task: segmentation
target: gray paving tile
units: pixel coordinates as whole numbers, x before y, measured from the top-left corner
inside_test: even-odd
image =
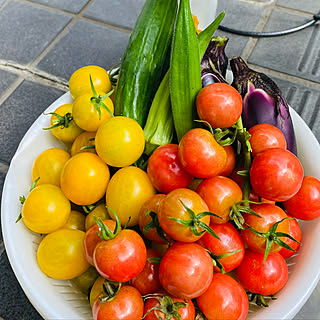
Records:
[[[277,78],[272,80],[276,82],[286,98],[291,107],[296,110],[313,132],[320,143],[320,129],[319,125],[320,121],[320,90],[315,89],[305,86],[288,81]]]
[[[1,304],[0,315],[4,320],[11,319],[23,319],[42,320],[42,318],[29,301],[19,284],[12,270],[7,256],[5,252],[0,256],[0,273],[1,277],[0,286],[0,298]]]
[[[248,60],[249,62],[306,79],[319,82],[320,72],[320,24],[295,33],[281,37],[265,38],[259,38],[257,44]],[[274,10],[268,22],[264,31],[270,31],[281,30],[296,26],[304,22],[305,18],[302,16],[280,10]]]
[[[0,97],[11,84],[16,80],[18,76],[16,74],[3,70],[0,69]]]
[[[317,5],[315,0],[302,0],[304,1],[298,0],[278,0],[277,3],[278,5],[283,6],[285,7],[299,10],[312,13],[315,14],[320,10],[318,2]]]
[[[74,13],[79,13],[82,9],[89,1],[90,0],[67,0],[69,1],[61,0],[28,0],[30,1],[38,3],[52,7],[67,11]]]
[[[86,11],[84,15],[91,18],[105,22],[113,25],[132,29],[140,12],[145,1],[143,0],[94,0],[93,2]]]
[[[0,59],[3,59],[23,64],[27,64],[33,61],[49,44],[69,21],[70,17],[67,15],[40,8],[32,4],[13,1],[9,1],[0,11],[0,40],[1,46],[0,55]]]
[[[24,80],[2,105],[0,109],[0,119],[4,119],[0,123],[0,158],[7,163],[9,163],[20,141],[30,126],[45,109],[54,101],[63,94],[63,91],[50,87],[28,80]]]
[[[90,22],[82,20],[78,20],[69,31],[48,53],[38,64],[37,68],[52,74],[68,80],[72,73],[77,69],[83,66],[92,64],[101,66],[108,69],[119,63],[127,45],[129,34]]]
[[[5,0],[0,0],[0,6],[2,6],[4,4]]]
[[[221,24],[230,28],[238,29],[243,30],[255,31],[265,12],[265,6],[258,3],[248,2],[240,0],[230,0],[226,1],[218,1],[217,12],[218,13],[225,11],[225,16]],[[226,49],[226,53],[228,57],[235,56],[241,56],[250,38],[246,37],[237,35],[223,31],[217,29],[215,35],[223,35],[229,37],[229,41]]]

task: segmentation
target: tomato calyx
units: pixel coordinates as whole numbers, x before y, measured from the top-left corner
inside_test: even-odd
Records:
[[[206,249],[206,250],[210,256],[212,260],[213,264],[214,267],[218,267],[222,274],[226,273],[225,272],[225,268],[224,267],[219,260],[230,256],[241,251],[242,251],[242,249],[231,251],[233,252],[228,252],[221,254],[215,254],[210,251]]]
[[[280,232],[276,232],[276,230],[279,224],[285,220],[289,219],[293,219],[290,217],[286,217],[276,222],[271,226],[269,231],[267,232],[260,232],[255,229],[248,224],[244,223],[246,225],[246,229],[248,229],[258,236],[266,238],[266,247],[264,255],[263,264],[264,264],[270,251],[271,247],[271,246],[273,242],[284,248],[295,252],[297,250],[295,250],[290,246],[280,239],[278,238],[281,237],[285,237],[290,239],[300,244],[300,242],[290,235],[286,233]]]
[[[220,240],[220,239],[213,229],[211,228],[201,220],[203,217],[208,215],[217,217],[218,218],[222,219],[220,216],[214,213],[207,211],[201,212],[196,215],[193,211],[184,204],[183,201],[179,200],[185,209],[189,214],[190,215],[190,219],[186,220],[180,219],[180,218],[168,217],[169,219],[173,220],[182,225],[186,227],[190,227],[191,230],[193,234],[197,236],[201,236],[203,233],[207,232],[211,235]],[[204,229],[202,231],[198,231],[198,228]]]
[[[90,79],[90,83],[93,95],[90,99],[97,111],[99,115],[99,121],[101,118],[101,107],[103,107],[112,117],[114,116],[110,109],[105,105],[103,101],[113,93],[114,91],[113,89],[103,96],[97,94],[96,90],[95,90],[91,76],[92,75],[89,75]]]
[[[248,299],[250,302],[254,302],[257,306],[264,307],[269,307],[268,303],[266,302],[266,298],[268,298],[272,300],[276,300],[277,298],[272,295],[264,296],[260,294],[254,293],[248,291],[247,293]]]
[[[156,294],[151,294],[144,296],[144,300],[152,298],[157,300],[159,304],[159,305],[153,307],[148,310],[145,314],[143,318],[144,319],[147,315],[148,314],[153,311],[157,318],[157,319],[162,320],[166,320],[175,319],[180,320],[182,316],[178,313],[178,309],[188,307],[188,303],[185,299],[185,302],[173,302],[172,298],[167,295],[163,294],[155,293]],[[164,318],[160,315],[159,315],[157,311],[162,312],[164,316]]]
[[[114,213],[116,221],[116,225],[114,231],[112,232],[106,225],[101,217],[97,218],[95,216],[93,217],[97,224],[98,224],[100,232],[98,231],[96,232],[99,237],[103,240],[107,240],[106,241],[114,238],[118,235],[121,230],[121,224],[118,215],[112,210],[113,214]]]
[[[248,200],[241,200],[233,205],[230,209],[229,215],[229,219],[233,221],[240,230],[243,229],[247,229],[244,226],[245,221],[242,214],[245,213],[251,214],[261,218],[261,216],[251,209],[249,206],[250,203],[255,204],[260,204],[260,203]]]
[[[105,279],[103,283],[103,296],[100,296],[99,298],[99,302],[102,303],[109,302],[114,299],[117,294],[120,290],[122,285],[121,282],[116,282]]]
[[[53,124],[54,123],[51,127],[45,128],[42,129],[45,130],[50,130],[59,127],[63,128],[67,128],[69,127],[69,123],[73,120],[73,117],[71,113],[69,112],[65,113],[63,116],[58,114],[54,112],[50,112],[43,115],[53,115],[58,119],[53,120]]]
[[[155,228],[157,233],[161,239],[163,239],[169,246],[174,239],[171,238],[172,241],[170,243],[170,240],[166,237],[162,228],[160,225],[158,218],[158,216],[156,212],[149,210],[145,213],[146,217],[148,215],[153,219],[149,223],[144,226],[143,231],[144,233],[148,233],[148,231],[154,228]]]

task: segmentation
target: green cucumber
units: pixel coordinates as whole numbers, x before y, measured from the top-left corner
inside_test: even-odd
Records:
[[[178,0],[146,0],[135,26],[131,34],[128,45],[124,54],[121,64],[119,77],[117,85],[115,101],[115,115],[122,115],[134,119],[143,127],[145,123],[152,101],[162,79],[169,67],[171,42],[178,5]]]

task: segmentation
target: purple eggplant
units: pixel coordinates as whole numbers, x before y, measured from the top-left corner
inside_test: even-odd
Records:
[[[281,91],[274,81],[265,74],[250,69],[240,56],[230,59],[230,64],[233,75],[233,81],[232,85],[239,91],[243,99],[243,106],[242,119],[244,127],[248,129],[253,126],[260,123],[267,123],[275,126],[281,130],[285,137],[287,145],[287,149],[296,155],[297,151],[296,140],[292,121],[288,104]]]
[[[219,36],[215,36],[217,37],[212,37],[210,41],[203,57],[201,61],[201,71],[202,87],[206,86],[212,83],[222,82],[226,82],[225,78],[228,64],[228,59],[225,53],[225,47],[229,39],[227,37]]]

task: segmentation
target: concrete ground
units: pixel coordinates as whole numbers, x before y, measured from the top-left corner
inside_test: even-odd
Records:
[[[10,162],[20,141],[32,123],[51,103],[68,90],[67,83],[72,72],[83,65],[96,64],[108,69],[118,63],[126,47],[130,34],[144,1],[139,0],[0,0],[0,195]],[[300,115],[310,127],[317,139],[320,139],[320,25],[318,25],[290,35],[279,37],[259,39],[229,34],[220,30],[216,34],[227,35],[230,39],[226,50],[228,56],[242,56],[252,68],[265,73],[276,81],[290,104]],[[261,31],[281,30],[296,26],[310,20],[320,9],[319,0],[219,0],[218,13],[225,10],[226,14],[223,25],[244,30]],[[34,320],[42,318],[29,301],[17,281],[9,263],[1,234],[0,236],[0,319],[17,319]],[[295,318],[296,319],[320,319],[320,284]]]

